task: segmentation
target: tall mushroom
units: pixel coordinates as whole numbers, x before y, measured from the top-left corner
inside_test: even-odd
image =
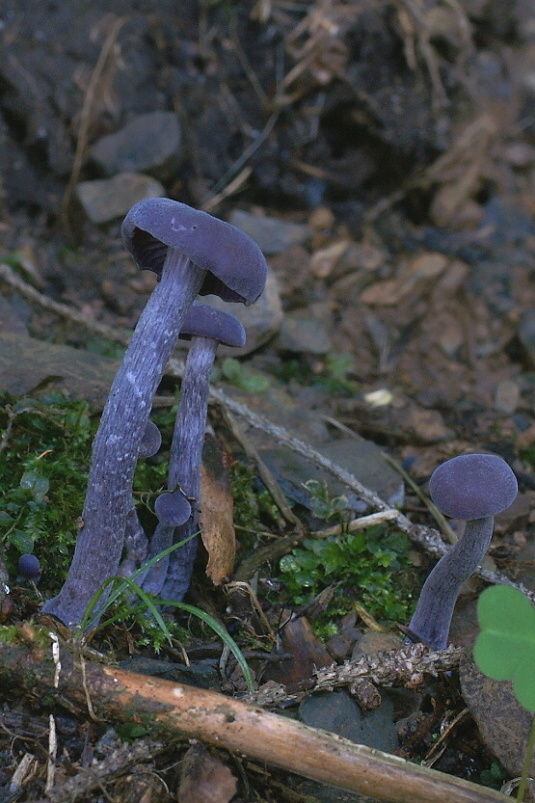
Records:
[[[123,242],[139,266],[156,272],[159,280],[140,318],[114,381],[94,440],[86,499],[82,515],[83,523],[66,580],[58,595],[44,604],[43,610],[57,616],[69,625],[79,623],[90,599],[103,580],[117,573],[123,548],[126,518],[131,507],[132,480],[154,395],[189,308],[197,294],[214,293],[227,300],[248,303],[254,302],[263,290],[266,273],[265,259],[254,241],[238,229],[209,215],[178,202],[162,197],[142,200],[129,211],[122,225]]]
[[[470,577],[486,553],[492,539],[494,516],[509,507],[517,495],[518,487],[515,475],[506,462],[498,456],[485,454],[468,454],[455,457],[442,464],[434,471],[429,483],[429,492],[434,503],[444,515],[466,521],[464,532],[456,543],[438,562],[425,581],[415,611],[408,628],[410,641],[420,641],[434,649],[444,649],[447,645],[450,626],[456,600],[462,583]]]
[[[192,503],[192,514],[182,526],[175,528],[166,527],[161,521],[154,534],[149,554],[153,556],[163,549],[193,534],[197,528],[201,459],[206,422],[211,370],[219,343],[238,348],[245,344],[246,335],[242,325],[235,316],[196,301],[189,311],[179,337],[192,339],[186,362],[171,447],[169,466],[168,485],[170,489],[179,487]],[[180,601],[188,588],[196,550],[196,538],[189,541],[151,569],[143,582],[144,590],[161,594],[166,599]]]

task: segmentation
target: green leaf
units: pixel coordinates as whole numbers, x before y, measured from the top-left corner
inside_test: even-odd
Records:
[[[31,491],[34,497],[37,501],[41,501],[49,489],[49,482],[46,478],[34,471],[27,471],[22,476],[19,484],[21,488]]]
[[[32,552],[34,547],[34,539],[29,535],[19,530],[13,530],[8,537],[8,542],[18,550],[22,554]]]
[[[480,596],[477,608],[478,619],[481,631],[476,640],[473,653],[475,662],[483,674],[497,680],[511,680],[514,694],[519,703],[531,712],[535,714],[535,674],[532,669],[535,664],[535,609],[529,599],[516,589],[506,586],[497,586],[486,589]]]

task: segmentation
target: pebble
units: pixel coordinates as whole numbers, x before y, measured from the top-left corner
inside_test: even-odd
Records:
[[[332,343],[327,329],[322,321],[309,309],[305,309],[287,313],[284,317],[277,339],[277,347],[279,351],[287,351],[297,353],[317,355],[323,355],[332,350]]]
[[[162,181],[171,178],[180,162],[181,152],[181,132],[176,113],[165,111],[157,111],[134,117],[121,129],[115,133],[102,137],[91,149],[91,157],[106,175],[110,176],[123,172],[150,172]]]
[[[269,255],[277,254],[305,242],[310,238],[311,232],[307,225],[291,223],[274,217],[254,215],[241,210],[236,210],[231,214],[229,222],[249,235],[260,247],[264,254]]]
[[[105,223],[125,215],[136,202],[148,197],[157,197],[166,195],[162,185],[156,180],[150,177],[134,173],[121,173],[111,178],[80,182],[76,187],[76,194],[88,218],[95,224]]]
[[[453,436],[453,432],[445,424],[442,416],[440,412],[436,410],[429,410],[413,407],[410,411],[407,418],[407,424],[412,430],[417,438],[426,443],[432,443],[444,440]]]
[[[399,746],[397,734],[393,721],[394,715],[394,705],[387,691],[382,692],[383,701],[379,707],[364,714],[356,703],[345,690],[331,692],[319,693],[306,697],[299,706],[299,714],[302,721],[309,726],[323,729],[358,743],[387,752],[394,752]]]
[[[504,380],[499,382],[495,389],[494,400],[494,406],[497,410],[506,414],[510,414],[514,413],[518,405],[520,398],[520,389],[516,382],[509,380]]]

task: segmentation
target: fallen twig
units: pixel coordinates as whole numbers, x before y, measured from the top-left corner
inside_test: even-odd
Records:
[[[440,672],[449,671],[459,666],[462,649],[451,645],[446,650],[438,651],[430,650],[422,644],[415,644],[399,649],[385,651],[375,656],[365,656],[355,661],[347,661],[343,664],[315,669],[315,676],[307,685],[306,691],[327,691],[346,686],[350,687],[360,680],[368,680],[376,685],[401,686],[415,686],[420,684],[425,674],[435,676]],[[263,706],[277,705],[290,702],[302,696],[302,690],[289,694],[283,685],[270,682],[253,694],[247,696],[247,700]]]
[[[394,803],[504,803],[508,798],[493,790],[413,764],[402,759],[307,726],[218,693],[133,673],[88,661],[85,666],[85,685],[97,715],[103,720],[144,724],[155,738],[198,739],[317,781]],[[61,656],[62,670],[57,689],[54,685],[54,667],[46,641],[46,630],[35,628],[32,634],[27,624],[24,635],[25,643],[0,644],[0,688],[8,693],[16,685],[19,696],[23,692],[32,700],[37,694],[42,705],[65,705],[85,715],[87,705],[80,668],[64,643]]]

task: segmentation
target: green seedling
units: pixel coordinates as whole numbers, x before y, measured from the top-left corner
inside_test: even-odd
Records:
[[[518,702],[531,713],[535,715],[535,674],[533,670],[535,662],[535,610],[529,599],[516,589],[506,586],[496,586],[487,589],[482,593],[478,601],[477,611],[480,631],[475,643],[473,652],[475,663],[483,674],[495,680],[512,680],[512,690]],[[535,739],[535,718],[534,716],[527,742],[524,762],[516,800],[521,801],[524,796]]]
[[[265,392],[269,387],[269,380],[261,374],[250,371],[238,360],[234,358],[227,358],[223,360],[219,369],[219,376],[236,387],[242,390],[253,394]]]
[[[126,594],[139,597],[139,604],[131,607],[128,613],[132,614],[144,610],[154,619],[168,643],[172,645],[172,637],[168,627],[159,610],[160,606],[169,606],[186,612],[202,621],[209,626],[233,655],[241,669],[249,692],[254,692],[254,684],[249,667],[238,645],[221,624],[207,613],[193,605],[181,602],[156,598],[144,592],[134,580],[144,574],[148,568],[199,534],[195,533],[187,538],[163,550],[145,563],[128,578],[112,577],[104,581],[92,597],[84,613],[79,629],[80,639],[93,623],[96,628],[101,628],[125,618],[126,614],[122,612],[112,615],[103,622],[101,618],[114,602]]]

